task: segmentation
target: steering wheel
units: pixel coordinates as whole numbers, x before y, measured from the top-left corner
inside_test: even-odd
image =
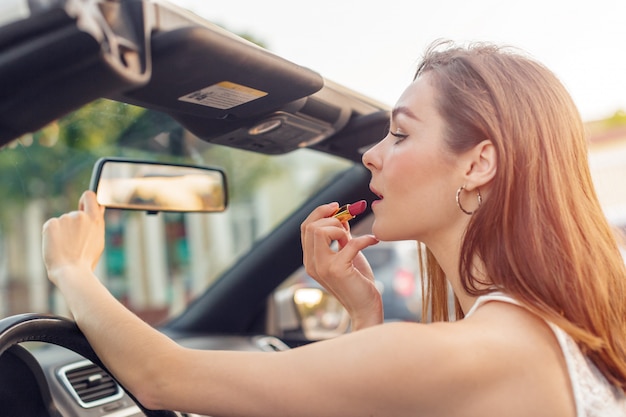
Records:
[[[15,345],[24,342],[43,342],[57,345],[68,349],[91,361],[110,374],[107,369],[98,357],[83,334],[74,321],[58,316],[27,313],[8,317],[0,320],[0,357],[7,353],[23,359],[26,351]],[[149,410],[142,406],[129,391],[118,383],[147,417],[176,417],[175,412],[163,410]],[[59,415],[58,410],[47,410],[55,415]],[[12,375],[17,380],[21,375]]]

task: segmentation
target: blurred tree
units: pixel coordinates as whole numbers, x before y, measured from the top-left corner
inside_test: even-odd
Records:
[[[29,199],[44,197],[59,196],[75,205],[80,192],[88,187],[89,180],[93,163],[102,156],[119,153],[114,151],[118,135],[146,110],[122,103],[102,99],[93,102],[33,133],[24,135],[0,150],[0,192],[3,197],[3,205],[21,206]],[[52,211],[65,211],[67,207],[53,207]]]
[[[614,115],[606,119],[605,123],[607,127],[611,127],[626,126],[626,111],[622,110],[619,110],[614,113]]]

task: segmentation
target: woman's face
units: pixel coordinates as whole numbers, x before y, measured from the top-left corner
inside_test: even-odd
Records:
[[[380,240],[419,240],[428,244],[434,243],[433,239],[445,238],[445,233],[464,218],[455,201],[456,190],[463,185],[462,170],[454,154],[449,151],[444,143],[445,123],[436,108],[437,91],[430,85],[428,72],[409,85],[398,101],[392,113],[389,132],[384,139],[364,154],[363,163],[372,172],[371,189],[380,198],[371,204],[375,217],[373,232]]]

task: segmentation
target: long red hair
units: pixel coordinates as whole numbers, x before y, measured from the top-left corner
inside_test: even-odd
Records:
[[[475,44],[464,47],[438,42],[429,48],[417,70],[416,78],[427,71],[438,93],[438,109],[447,124],[447,144],[452,152],[461,152],[474,146],[486,138],[490,139],[496,148],[498,165],[489,196],[472,216],[462,244],[460,270],[462,283],[468,293],[478,295],[487,292],[472,272],[472,261],[479,258],[485,266],[490,285],[500,288],[543,318],[559,326],[575,340],[583,352],[611,382],[626,392],[626,269],[619,248],[616,233],[607,222],[595,192],[588,164],[586,135],[580,115],[568,92],[554,74],[535,60],[506,48],[483,44]],[[446,320],[448,316],[445,276],[432,255],[428,254],[426,261],[426,302],[433,320]],[[457,317],[463,317],[457,304]]]

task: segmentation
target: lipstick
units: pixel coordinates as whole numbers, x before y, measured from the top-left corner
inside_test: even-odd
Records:
[[[351,204],[346,204],[338,208],[333,217],[337,218],[342,222],[348,221],[352,219],[366,210],[367,204],[365,200],[361,200]]]

